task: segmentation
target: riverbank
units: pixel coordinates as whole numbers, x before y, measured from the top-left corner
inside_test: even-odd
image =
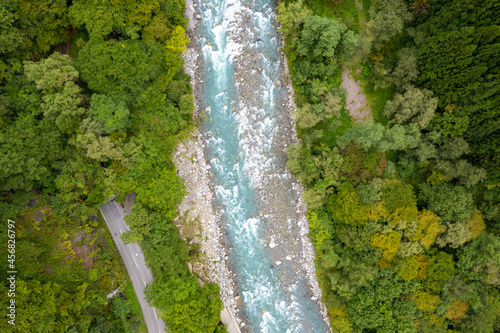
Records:
[[[226,309],[232,313],[238,326],[243,328],[246,324],[241,311],[241,298],[238,294],[234,280],[235,275],[228,261],[228,245],[224,244],[224,234],[220,226],[220,214],[217,214],[214,208],[214,191],[210,180],[213,176],[206,158],[206,141],[197,127],[188,139],[178,145],[174,153],[174,161],[178,175],[184,179],[186,188],[188,193],[177,209],[180,217],[176,222],[183,237],[190,238],[192,243],[199,244],[200,260],[191,266],[192,270],[197,273],[204,279],[219,284],[221,298]],[[188,26],[186,33],[191,41],[183,54],[185,72],[191,77],[195,108],[193,115],[193,122],[198,125],[201,120],[201,95],[203,80],[200,71],[200,51],[197,47],[197,23],[195,6],[192,0],[186,0],[185,16],[189,19]]]

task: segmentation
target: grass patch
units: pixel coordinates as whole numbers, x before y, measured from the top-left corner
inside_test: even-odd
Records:
[[[370,17],[369,10],[371,6],[371,0],[362,0],[363,11],[364,13],[366,23],[367,22],[369,21]]]
[[[368,102],[370,106],[373,119],[377,122],[383,124],[384,126],[388,124],[388,120],[383,114],[384,107],[386,102],[394,97],[394,90],[391,88],[379,89],[381,88],[374,89],[374,86],[371,84],[367,84],[363,82],[362,86]]]
[[[332,0],[306,0],[305,2],[308,7],[312,10],[314,14],[320,16],[337,18],[341,20],[345,23],[347,27],[357,33],[360,32],[358,11],[354,0],[343,0],[337,4]]]
[[[132,284],[130,278],[127,273],[126,279],[127,283],[127,284],[124,291],[126,297],[130,304],[131,311],[134,317],[139,318],[140,322],[140,332],[148,332],[143,317],[142,310],[139,303]]]
[[[339,118],[329,120],[325,129],[324,135],[321,138],[321,142],[330,147],[336,146],[336,141],[338,137],[339,137],[353,125],[353,120],[346,109],[343,108],[340,113],[341,113],[341,117]],[[338,121],[341,123],[337,126],[333,123]]]

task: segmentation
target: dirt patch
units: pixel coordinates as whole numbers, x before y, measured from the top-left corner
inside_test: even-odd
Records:
[[[370,108],[367,99],[360,86],[358,82],[353,78],[352,73],[349,69],[345,69],[342,74],[342,82],[341,86],[345,89],[347,93],[346,102],[345,108],[349,111],[349,115],[354,118],[354,122],[365,122],[370,120],[372,116]]]
[[[94,249],[92,246],[84,244],[80,245],[77,245],[78,242],[82,242],[86,237],[86,233],[83,229],[77,233],[73,235],[71,241],[71,245],[72,253],[65,258],[68,260],[72,259],[72,257],[77,257],[82,260],[82,264],[85,270],[93,268],[93,259],[88,256]]]

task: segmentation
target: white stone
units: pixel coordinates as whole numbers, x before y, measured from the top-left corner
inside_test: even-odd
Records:
[[[197,20],[201,20],[202,18],[203,17],[199,14],[195,14],[197,15],[195,16]]]
[[[276,265],[279,266],[282,262],[278,260],[277,262],[276,260]]]
[[[286,260],[290,261],[291,260],[292,260],[291,256],[286,256]]]
[[[274,238],[271,238],[271,240],[269,244],[270,249],[271,248],[275,248],[278,244],[275,243]]]

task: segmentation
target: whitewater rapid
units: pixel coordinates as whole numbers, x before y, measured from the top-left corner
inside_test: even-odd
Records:
[[[325,309],[319,301],[321,294],[315,278],[313,246],[307,236],[308,228],[305,216],[306,207],[300,196],[302,187],[285,168],[285,156],[283,149],[296,140],[295,128],[289,114],[293,104],[290,87],[285,85],[287,69],[281,51],[281,40],[276,30],[274,2],[269,0],[252,1],[234,0],[198,0],[188,4],[193,12],[190,21],[191,38],[199,55],[200,81],[194,88],[198,94],[197,103],[204,119],[202,130],[207,145],[206,154],[213,176],[212,183],[215,194],[216,209],[220,214],[220,225],[224,230],[228,241],[229,263],[235,274],[237,292],[241,295],[244,329],[250,332],[282,333],[287,332],[330,332]]]

